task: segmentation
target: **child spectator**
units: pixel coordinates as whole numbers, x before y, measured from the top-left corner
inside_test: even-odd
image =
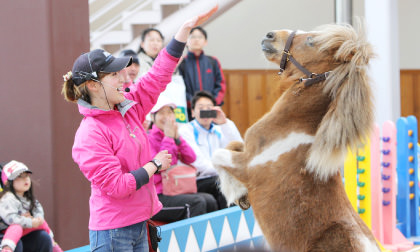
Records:
[[[132,50],[129,49],[121,51],[119,57],[131,57],[132,59],[132,64],[121,71],[125,71],[124,82],[124,88],[128,87],[133,84],[134,84],[138,74],[140,70],[140,65],[139,60],[137,54]]]
[[[192,116],[196,119],[192,121],[180,128],[179,133],[192,148],[196,154],[196,159],[192,164],[197,170],[197,191],[209,193],[213,195],[217,201],[220,209],[228,207],[226,200],[220,191],[217,184],[218,179],[218,175],[211,161],[212,155],[216,149],[224,148],[232,141],[243,141],[238,130],[233,122],[227,118],[221,108],[217,106],[214,98],[208,91],[198,91],[192,99]],[[212,110],[216,112],[214,117],[204,117],[199,113],[203,110]]]
[[[179,65],[179,70],[184,80],[186,88],[186,95],[188,110],[188,114],[189,118],[192,118],[190,113],[191,111],[191,102],[192,98],[197,91],[205,90],[212,94],[215,99],[216,103],[215,105],[219,106],[223,105],[223,103],[226,87],[225,80],[221,66],[217,58],[212,56],[205,55],[203,49],[207,44],[207,33],[202,27],[198,26],[193,28],[187,41],[188,54]]]
[[[179,136],[177,122],[176,124],[174,110],[177,106],[166,97],[161,95],[158,100],[157,103],[151,111],[152,124],[152,128],[149,132],[149,139],[151,146],[152,155],[163,150],[168,150],[168,153],[172,155],[172,161],[171,165],[177,165],[179,158],[183,163],[188,165],[195,161],[196,157],[195,153],[184,139]],[[206,193],[182,194],[171,196],[164,195],[162,189],[162,177],[160,173],[154,175],[154,180],[159,199],[164,207],[178,207],[187,204],[190,206],[190,217],[196,216],[217,210],[217,203],[213,196]],[[183,219],[185,217],[183,211],[175,211],[161,211],[152,218],[160,221],[171,222]]]
[[[52,251],[57,252],[62,251],[53,238],[53,234],[44,218],[44,212],[42,207],[38,200],[34,197],[30,176],[31,172],[25,164],[13,160],[6,164],[3,169],[1,174],[1,178],[4,188],[0,201],[0,230],[2,230],[3,237],[1,243],[2,252],[20,250],[22,249],[16,249],[18,243],[21,238],[37,230],[43,230],[51,237],[47,243],[30,239],[23,243],[23,248],[40,249],[34,251]]]

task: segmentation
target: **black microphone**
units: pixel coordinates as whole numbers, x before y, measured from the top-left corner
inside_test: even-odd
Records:
[[[123,90],[126,92],[130,92],[130,88],[127,87]]]

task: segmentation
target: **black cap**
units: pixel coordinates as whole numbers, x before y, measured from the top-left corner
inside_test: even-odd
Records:
[[[77,85],[81,84],[88,80],[98,79],[97,73],[101,72],[108,73],[117,72],[128,66],[132,64],[132,58],[128,57],[116,58],[108,52],[101,49],[96,49],[90,52],[85,53],[78,57],[74,63],[72,70],[73,76],[72,75],[73,82]]]
[[[139,64],[139,61],[138,56],[134,51],[130,49],[126,49],[126,50],[121,51],[119,55],[119,57],[130,57],[131,55],[132,59],[132,63]]]

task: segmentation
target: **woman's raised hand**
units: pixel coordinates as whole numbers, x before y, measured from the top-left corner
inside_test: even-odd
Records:
[[[218,5],[215,5],[212,9],[207,12],[197,16],[187,21],[186,20],[186,25],[190,27],[191,29],[196,26],[199,26],[209,19],[218,9]]]
[[[202,24],[206,21],[217,11],[219,5],[215,5],[212,9],[207,12],[200,15],[194,17],[186,21],[181,27],[175,35],[175,39],[181,42],[186,42],[188,38],[190,30],[193,28]]]

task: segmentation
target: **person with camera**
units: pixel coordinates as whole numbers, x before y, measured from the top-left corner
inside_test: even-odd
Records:
[[[216,101],[212,94],[206,91],[198,91],[191,100],[192,117],[196,118],[179,129],[179,133],[183,138],[193,149],[196,155],[196,159],[192,164],[197,170],[197,191],[212,194],[218,202],[219,209],[227,208],[227,204],[226,200],[218,188],[218,175],[211,161],[212,155],[216,149],[224,148],[232,141],[239,141],[243,142],[242,138],[234,122],[228,119],[221,108],[216,105]]]

